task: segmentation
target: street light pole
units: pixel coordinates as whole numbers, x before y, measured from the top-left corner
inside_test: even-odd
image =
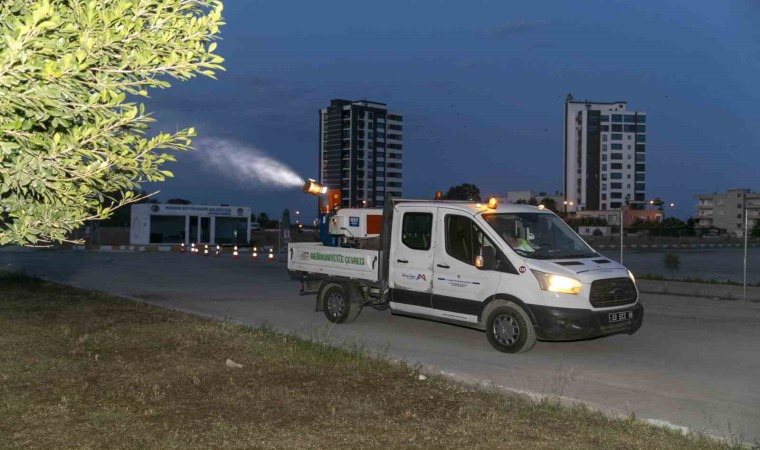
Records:
[[[624,210],[627,209],[630,201],[630,194],[626,194],[624,203],[621,203],[620,216],[620,264],[623,264],[624,246]]]
[[[744,246],[743,269],[743,299],[746,303],[747,297],[747,257],[748,239],[749,231],[748,210],[745,206],[744,213]]]
[[[624,250],[623,252],[624,240],[623,234],[624,232],[624,224],[623,226],[624,218],[624,210],[622,206],[621,205],[620,214],[620,225],[619,229],[620,233],[620,264],[623,264]]]

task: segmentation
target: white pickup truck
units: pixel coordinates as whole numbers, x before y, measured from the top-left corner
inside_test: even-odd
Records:
[[[499,351],[513,353],[530,350],[537,340],[573,340],[636,332],[642,325],[643,313],[633,275],[623,266],[598,254],[555,214],[547,210],[525,205],[483,205],[469,202],[394,200],[385,202],[378,250],[326,246],[320,243],[290,243],[288,257],[288,270],[302,281],[302,293],[317,293],[316,306],[333,323],[353,321],[363,308],[390,309],[394,313],[448,322],[484,330],[490,344]]]

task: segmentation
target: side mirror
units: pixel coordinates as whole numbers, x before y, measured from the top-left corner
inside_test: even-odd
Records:
[[[493,247],[487,246],[481,246],[479,250],[479,254],[475,258],[474,264],[476,268],[483,270],[493,270],[497,268],[497,263],[495,251]]]

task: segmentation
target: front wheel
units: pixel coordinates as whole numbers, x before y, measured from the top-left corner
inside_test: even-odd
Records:
[[[535,344],[537,340],[537,336],[530,319],[522,308],[516,305],[510,304],[495,308],[488,316],[486,326],[486,334],[489,342],[497,351],[508,353],[518,353],[530,350]]]
[[[338,324],[352,322],[357,316],[362,306],[358,303],[352,303],[344,287],[341,284],[331,283],[324,291],[322,299],[322,306],[325,317],[331,322]]]

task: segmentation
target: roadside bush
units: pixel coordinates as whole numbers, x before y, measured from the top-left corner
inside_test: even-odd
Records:
[[[675,277],[675,273],[677,272],[680,267],[680,256],[672,253],[668,252],[664,254],[663,262],[665,268],[671,271],[672,277]]]

